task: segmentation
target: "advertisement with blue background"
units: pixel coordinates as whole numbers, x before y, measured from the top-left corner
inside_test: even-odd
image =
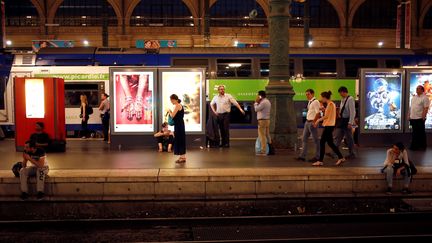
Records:
[[[364,110],[363,122],[365,131],[376,132],[389,131],[391,132],[402,131],[402,121],[401,112],[403,103],[402,81],[403,83],[403,72],[365,72],[364,79]]]

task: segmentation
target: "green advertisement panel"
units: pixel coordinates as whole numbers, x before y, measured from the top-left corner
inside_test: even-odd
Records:
[[[265,88],[268,83],[268,79],[209,79],[208,81],[209,99],[212,100],[218,93],[217,88],[220,84],[225,86],[225,92],[231,94],[236,99],[240,101],[251,101],[255,100],[258,90],[265,90]],[[330,90],[333,94],[333,100],[340,100],[340,97],[337,92],[340,86],[344,86],[348,88],[349,94],[356,97],[356,79],[305,79],[304,80],[291,82],[295,92],[294,101],[306,101],[305,92],[308,89],[314,89],[317,98],[321,92]]]

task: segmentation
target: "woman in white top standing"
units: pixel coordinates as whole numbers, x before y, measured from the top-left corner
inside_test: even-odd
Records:
[[[402,175],[404,179],[404,185],[402,193],[409,194],[411,193],[408,188],[411,181],[411,176],[407,170],[410,166],[407,152],[404,145],[400,142],[394,144],[391,148],[387,150],[387,154],[382,172],[386,174],[386,179],[388,187],[387,190],[387,194],[391,194],[392,192],[393,181],[393,177]]]

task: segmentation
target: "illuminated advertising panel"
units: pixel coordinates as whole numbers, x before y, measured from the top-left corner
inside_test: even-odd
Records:
[[[125,133],[129,134],[150,133],[154,132],[155,115],[154,102],[155,94],[154,90],[155,72],[150,70],[119,68],[112,68],[110,71],[112,86],[112,102],[111,113],[113,117],[113,133]]]
[[[361,120],[361,128],[362,132],[376,133],[387,132],[402,132],[403,96],[403,82],[404,72],[401,70],[387,70],[375,70],[371,71],[367,70],[362,70],[362,77],[361,86],[362,84],[361,109],[362,113]]]
[[[45,116],[45,105],[44,84],[44,80],[42,79],[26,79],[25,82],[25,90],[26,118],[44,118]]]
[[[411,100],[413,96],[417,95],[416,92],[416,87],[420,85],[424,87],[425,91],[425,95],[430,99],[428,100],[432,100],[432,70],[413,70],[408,73],[409,83],[409,109],[411,106]],[[426,120],[425,125],[426,129],[432,129],[432,111],[431,107],[430,107],[426,117]],[[432,101],[430,104],[432,105]]]
[[[204,132],[204,122],[203,103],[203,87],[204,83],[203,78],[203,70],[177,70],[163,70],[160,72],[162,92],[161,101],[162,101],[161,114],[163,114],[161,118],[163,123],[166,119],[165,111],[168,108],[172,110],[173,106],[170,100],[170,95],[175,94],[181,99],[181,104],[183,105],[185,112],[184,119],[186,132],[195,132],[200,133]]]

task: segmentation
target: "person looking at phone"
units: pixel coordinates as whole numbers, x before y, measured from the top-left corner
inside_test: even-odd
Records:
[[[267,145],[272,143],[270,135],[270,121],[271,103],[266,97],[266,92],[262,90],[259,92],[254,104],[254,108],[257,113],[258,127],[258,136],[260,140],[261,145],[261,149],[259,153],[256,154],[260,156],[265,156],[267,155],[266,151]]]

